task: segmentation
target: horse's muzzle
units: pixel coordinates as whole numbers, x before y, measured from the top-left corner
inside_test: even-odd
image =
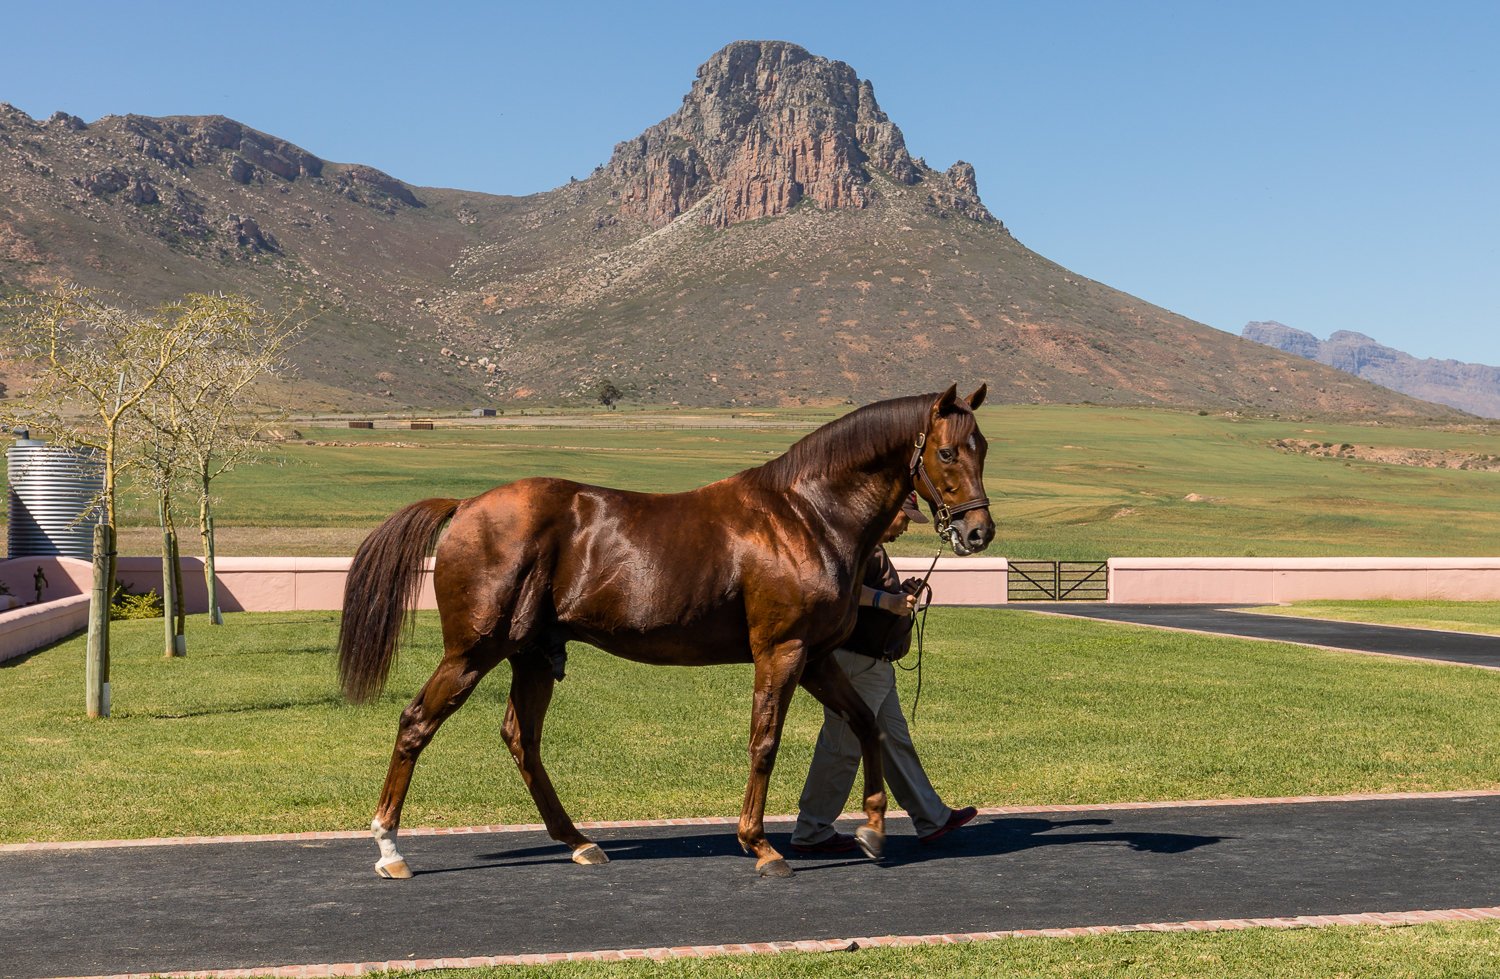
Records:
[[[980,509],[963,514],[954,520],[950,531],[949,540],[956,555],[965,556],[983,551],[993,541],[995,534],[994,521],[987,509]]]

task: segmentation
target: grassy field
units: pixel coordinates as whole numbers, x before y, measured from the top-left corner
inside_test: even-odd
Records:
[[[697,979],[728,976],[743,979],[864,979],[871,977],[962,979],[1003,976],[1009,979],[1204,979],[1352,979],[1359,976],[1386,979],[1489,979],[1500,972],[1500,924],[1466,923],[1397,928],[1329,928],[1292,931],[1265,930],[1206,934],[1125,934],[1063,939],[1019,939],[894,950],[871,949],[850,953],[804,954],[609,964],[562,963],[546,967],[442,971],[422,974],[433,979],[651,979]]]
[[[1324,601],[1300,601],[1291,605],[1265,607],[1252,610],[1261,613],[1466,632],[1500,635],[1500,602],[1396,601]]]
[[[1480,455],[1500,453],[1500,441],[1489,427],[1464,431],[1321,424],[1162,410],[1051,406],[1000,406],[981,409],[982,424],[991,443],[986,479],[1000,530],[994,553],[1014,558],[1097,559],[1112,556],[1478,555],[1500,553],[1500,474],[1309,457],[1277,451],[1271,443],[1288,438],[1407,448],[1437,448]],[[836,413],[803,412],[703,413],[678,421],[698,428],[663,428],[660,416],[568,414],[523,428],[470,425],[425,431],[299,426],[300,439],[276,445],[272,464],[241,469],[222,480],[221,554],[349,554],[368,529],[407,502],[430,496],[469,497],[502,482],[542,474],[647,491],[678,491],[713,481],[776,456],[804,431]],[[148,554],[155,540],[148,527],[155,505],[126,507],[125,548]],[[930,554],[937,540],[920,528],[896,545],[897,553]]]
[[[1500,787],[1500,673],[991,610],[940,608],[930,614],[924,688],[913,728],[935,784],[953,804],[1039,804]],[[436,662],[435,618],[425,614],[383,700],[361,709],[342,704],[333,677],[334,613],[233,614],[223,630],[191,618],[187,659],[162,660],[159,622],[118,622],[112,658],[113,718],[101,723],[82,718],[81,638],[0,667],[0,711],[17,735],[0,741],[0,841],[313,830],[366,826],[388,760],[398,712]],[[547,724],[547,754],[561,795],[577,819],[610,819],[737,814],[745,787],[750,668],[672,669],[641,667],[577,645]],[[405,819],[409,826],[532,821],[536,813],[498,736],[508,669],[502,666],[442,730],[418,769]],[[797,696],[771,792],[769,812],[793,812],[821,713],[809,697]],[[909,706],[913,675],[902,675]]]

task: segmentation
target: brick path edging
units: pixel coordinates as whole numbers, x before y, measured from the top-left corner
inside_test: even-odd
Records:
[[[180,971],[71,978],[76,979],[213,979],[248,979],[255,976],[276,979],[312,979],[316,977],[357,976],[373,972],[545,965],[562,962],[611,962],[801,952],[841,952],[872,948],[896,948],[1024,938],[1060,938],[1136,932],[1209,932],[1246,930],[1256,928],[1289,929],[1338,926],[1400,927],[1427,923],[1500,920],[1500,907],[1237,919],[1204,920],[945,934],[867,937],[718,945],[639,948],[510,955],[391,960],[375,962],[312,964],[229,970]]]
[[[1117,803],[984,807],[978,810],[980,815],[999,816],[1158,809],[1438,799],[1455,799],[1500,796],[1500,789],[1427,791],[1281,797],[1248,797],[1219,799],[1121,802]],[[139,847],[269,842],[295,842],[370,838],[369,829],[260,834],[10,843],[0,845],[0,853]],[[739,817],[724,817],[692,817],[646,820],[581,821],[576,824],[580,829],[629,829],[677,826],[735,826]],[[543,823],[445,827],[417,827],[400,829],[401,836],[432,836],[546,831]],[[767,824],[792,823],[796,815],[767,815],[764,820]],[[889,818],[901,818],[907,814],[897,808],[886,813]],[[860,818],[862,812],[847,812],[840,818]]]

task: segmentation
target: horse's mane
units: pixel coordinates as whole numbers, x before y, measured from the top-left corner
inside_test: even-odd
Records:
[[[805,475],[854,468],[887,453],[898,444],[913,445],[916,435],[925,429],[927,413],[940,393],[895,398],[866,405],[815,430],[795,443],[781,456],[741,475],[763,489],[786,490]],[[972,427],[974,420],[961,398],[954,405]]]

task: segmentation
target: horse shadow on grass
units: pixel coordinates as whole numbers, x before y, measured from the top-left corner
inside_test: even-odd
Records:
[[[889,835],[881,868],[892,869],[939,860],[1002,855],[1048,846],[1122,846],[1136,852],[1168,855],[1181,854],[1225,841],[1231,837],[1181,833],[1128,831],[1102,832],[1093,828],[1113,825],[1113,820],[1102,818],[1059,820],[1031,817],[982,818],[932,844],[923,844],[907,832]],[[613,861],[644,861],[743,856],[732,827],[715,827],[677,836],[601,836],[596,840]],[[475,854],[478,864],[419,872],[436,873],[568,863],[568,850],[550,841],[537,845]],[[805,855],[792,852],[785,834],[772,834],[772,841],[799,873],[870,862],[859,854]],[[1059,832],[1074,827],[1090,829]]]

